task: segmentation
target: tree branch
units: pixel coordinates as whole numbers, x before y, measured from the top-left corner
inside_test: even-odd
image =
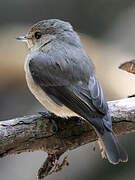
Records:
[[[0,157],[2,157],[11,154],[15,154],[28,151],[34,151],[40,149],[48,153],[48,158],[43,165],[38,174],[40,178],[45,176],[51,172],[57,172],[64,165],[68,163],[64,158],[63,164],[59,165],[57,162],[60,156],[67,150],[71,150],[76,148],[80,146],[91,142],[97,140],[97,137],[94,130],[88,126],[88,125],[85,121],[81,121],[78,117],[64,118],[56,118],[55,120],[59,130],[57,133],[52,123],[49,121],[50,115],[48,112],[45,119],[40,114],[28,116],[0,122]],[[114,101],[108,102],[109,108],[111,115],[113,123],[113,129],[117,135],[129,133],[135,131],[135,98],[130,98]]]

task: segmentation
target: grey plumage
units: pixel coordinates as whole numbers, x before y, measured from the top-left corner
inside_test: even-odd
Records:
[[[54,110],[51,106],[47,106],[47,103],[43,102],[43,97],[39,97],[40,93],[38,92],[38,88],[42,88],[42,94],[45,93],[45,95],[51,99],[52,106],[61,108],[64,106],[73,112],[87,120],[94,128],[99,136],[102,140],[103,148],[109,161],[115,165],[121,161],[127,161],[127,156],[123,149],[120,146],[117,139],[112,130],[112,124],[110,115],[108,110],[108,106],[101,87],[98,81],[95,76],[94,67],[92,62],[84,50],[81,44],[79,37],[70,24],[66,22],[59,20],[54,19],[52,20],[47,20],[41,21],[34,25],[30,30],[26,36],[32,42],[26,61],[26,71],[27,81],[30,88],[34,94],[46,108],[52,111],[57,114],[56,110]],[[42,36],[39,40],[35,39],[34,33],[38,31],[41,32]],[[28,74],[32,76],[33,85],[31,85]]]

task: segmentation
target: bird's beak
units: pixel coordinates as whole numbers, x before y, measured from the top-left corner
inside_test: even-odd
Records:
[[[20,36],[15,38],[18,40],[25,41],[25,42],[29,39],[25,36]]]

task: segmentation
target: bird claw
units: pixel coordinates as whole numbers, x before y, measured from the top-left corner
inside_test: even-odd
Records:
[[[60,118],[53,113],[47,111],[45,112],[37,112],[41,115],[42,115],[43,118],[47,118],[53,125],[54,128],[56,132],[58,132],[58,128],[59,129],[56,122],[56,119]]]
[[[56,118],[54,119],[58,118],[54,113],[47,111],[45,112],[37,112],[41,115],[42,115],[43,118],[45,118],[49,119]]]

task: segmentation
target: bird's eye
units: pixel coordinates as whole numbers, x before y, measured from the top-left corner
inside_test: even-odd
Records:
[[[40,39],[41,37],[41,32],[35,32],[35,37],[36,39]]]

